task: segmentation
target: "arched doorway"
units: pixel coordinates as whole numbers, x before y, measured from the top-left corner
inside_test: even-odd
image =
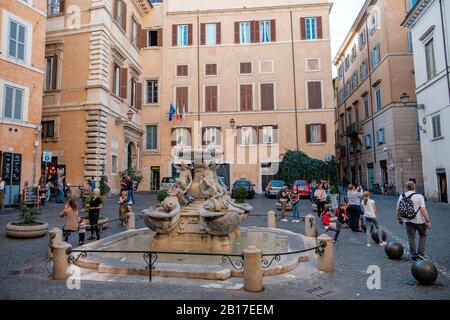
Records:
[[[132,142],[131,141],[128,145],[127,158],[127,168],[130,169],[133,167],[136,167],[137,155],[136,149],[136,145]]]

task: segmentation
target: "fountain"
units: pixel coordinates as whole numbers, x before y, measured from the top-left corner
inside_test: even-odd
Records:
[[[248,203],[237,203],[231,197],[227,188],[221,184],[217,175],[215,160],[223,155],[216,149],[193,150],[190,154],[193,163],[186,163],[182,158],[185,152],[181,150],[175,151],[177,158],[181,158],[181,163],[175,165],[179,175],[174,185],[168,192],[168,196],[158,208],[151,208],[143,211],[145,224],[156,233],[152,243],[152,249],[157,250],[181,250],[230,252],[233,247],[233,239],[239,239],[238,225],[247,218],[252,208]],[[196,163],[196,159],[200,159],[199,163]]]
[[[107,273],[132,275],[139,274],[144,275],[148,274],[148,263],[143,259],[142,252],[155,252],[154,257],[157,262],[152,267],[153,275],[158,276],[224,280],[234,276],[239,277],[244,275],[242,269],[236,267],[243,250],[249,246],[256,246],[265,253],[274,253],[300,250],[315,246],[315,239],[285,230],[256,227],[239,228],[239,225],[247,219],[253,208],[247,203],[238,203],[232,199],[228,190],[219,180],[216,169],[216,163],[223,153],[215,148],[206,148],[198,150],[175,149],[172,154],[173,163],[179,175],[164,201],[157,206],[142,211],[146,228],[129,230],[84,245],[75,249],[96,251],[88,254],[78,256],[75,260],[75,264],[82,268],[93,269],[100,273]],[[313,253],[306,253],[307,258],[294,255],[279,257],[276,264],[270,262],[264,270],[264,275],[274,275],[291,271],[297,267],[299,263],[315,257]]]

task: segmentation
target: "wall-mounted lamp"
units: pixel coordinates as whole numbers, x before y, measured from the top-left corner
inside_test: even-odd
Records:
[[[425,109],[425,105],[423,104],[408,105],[410,97],[407,93],[403,93],[400,98],[401,103],[405,105],[406,106],[414,107],[419,110],[423,110]]]
[[[131,121],[133,118],[134,113],[133,112],[130,108],[129,111],[127,113],[128,120]]]
[[[230,119],[230,122],[229,122],[232,129],[236,128],[235,127],[236,121],[235,122],[234,118]]]

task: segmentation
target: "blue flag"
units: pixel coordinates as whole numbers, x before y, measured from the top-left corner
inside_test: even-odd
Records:
[[[176,110],[173,105],[174,104],[170,104],[169,117],[169,121],[172,121],[175,114],[176,112]]]

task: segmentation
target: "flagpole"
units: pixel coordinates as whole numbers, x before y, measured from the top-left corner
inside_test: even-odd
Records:
[[[198,114],[197,118],[199,122],[200,120],[200,111],[201,113],[200,103],[201,99],[200,98],[200,91],[201,93],[200,86],[200,32],[199,15],[197,15],[197,69],[198,93]]]

